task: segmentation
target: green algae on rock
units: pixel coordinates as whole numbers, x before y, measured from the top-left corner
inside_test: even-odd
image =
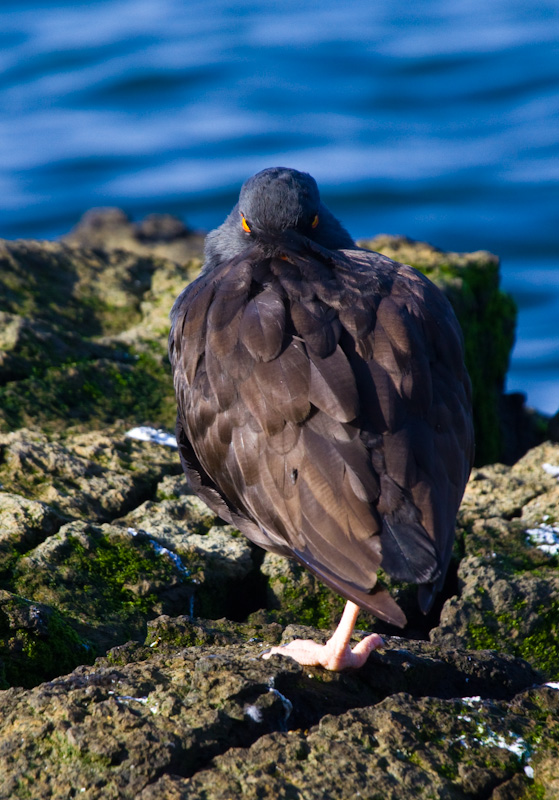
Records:
[[[182,615],[175,617],[161,616],[147,623],[148,631],[144,647],[157,648],[157,652],[171,652],[175,649],[184,647],[223,646],[248,642],[265,642],[267,647],[270,644],[280,644],[283,628],[277,623],[251,621],[244,623],[238,623],[226,618],[208,620]],[[113,663],[115,648],[107,656],[108,662]]]
[[[10,570],[21,555],[34,547],[58,530],[66,520],[46,504],[25,498],[21,495],[0,491],[0,580],[9,576]]]
[[[301,565],[282,556],[266,552],[260,570],[267,579],[267,605],[270,610],[268,617],[284,625],[296,621],[300,624],[326,629],[334,627],[344,608],[345,600],[323,584]]]
[[[462,585],[459,597],[448,600],[442,613],[440,625],[430,633],[432,641],[447,646],[460,642],[475,650],[488,649],[498,652],[507,652],[523,658],[534,664],[549,678],[559,678],[559,575],[556,569],[515,575],[484,565],[480,559],[467,558],[461,563],[458,575]]]
[[[211,517],[216,522],[215,516],[197,497],[189,496],[182,502],[162,501],[158,503],[147,502],[118,522],[122,524],[130,525],[145,532],[161,545],[168,548],[191,566],[191,571],[196,566],[193,592],[190,605],[191,613],[208,618],[215,618],[226,614],[232,619],[240,619],[254,609],[254,602],[251,598],[251,591],[256,565],[253,555],[254,547],[233,526],[210,524],[204,531],[200,524],[200,509],[205,511],[205,522]]]
[[[174,474],[181,469],[174,449],[125,437],[117,431],[71,433],[54,439],[37,432],[24,430],[0,436],[3,455],[0,473],[4,486],[17,489],[21,494],[0,492],[0,570],[1,587],[53,608],[78,635],[90,643],[93,655],[129,638],[142,639],[148,621],[162,613],[181,614],[187,611],[221,618],[225,613],[240,618],[255,609],[251,587],[259,579],[251,545],[230,526],[218,525],[219,519],[197,498],[190,494],[183,479]],[[61,662],[67,670],[86,660],[79,647],[70,661]],[[30,670],[25,685],[50,677],[50,673]],[[30,642],[36,636],[39,649],[45,646],[40,631],[30,628],[25,633]],[[8,682],[16,681],[17,668],[7,667]],[[112,520],[114,525],[99,524]]]
[[[77,521],[65,525],[53,536],[20,559],[16,568],[13,585],[19,593],[56,608],[78,631],[94,643],[98,653],[124,640],[141,637],[145,629],[146,619],[170,612],[179,613],[188,605],[193,589],[193,576],[182,560],[162,548],[146,534],[106,524],[101,526]]]
[[[51,679],[81,663],[91,663],[95,655],[90,643],[79,636],[72,627],[57,610],[44,604],[30,601],[24,598],[0,589],[0,688],[4,689],[11,685],[31,687],[43,681]]]

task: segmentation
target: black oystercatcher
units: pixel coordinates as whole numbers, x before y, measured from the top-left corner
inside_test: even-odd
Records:
[[[297,560],[348,601],[339,627],[326,646],[301,640],[271,651],[286,654],[303,664],[319,664],[331,670],[360,666],[383,640],[373,633],[350,650],[349,642],[360,607],[401,628],[407,619],[389,593],[376,582],[379,567],[397,580],[417,583],[419,607],[427,613],[443,583],[451,554],[456,515],[473,460],[473,435],[469,379],[464,366],[462,334],[450,304],[438,288],[415,269],[359,248],[322,202],[313,177],[288,168],[271,168],[254,175],[242,187],[238,203],[222,225],[207,236],[202,274],[179,295],[171,314],[170,353],[178,407],[177,438],[182,464],[192,490],[217,513],[262,548]]]

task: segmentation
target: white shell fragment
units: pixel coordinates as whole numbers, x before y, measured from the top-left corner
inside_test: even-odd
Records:
[[[125,436],[143,441],[150,441],[157,444],[176,448],[177,445],[175,436],[163,430],[145,426],[141,426],[132,429],[126,432]]]
[[[528,529],[526,533],[528,544],[535,546],[542,551],[554,556],[559,554],[559,527],[541,523],[538,528]]]

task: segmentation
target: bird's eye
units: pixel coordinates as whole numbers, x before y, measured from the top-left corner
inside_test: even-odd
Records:
[[[242,227],[245,232],[250,233],[251,231],[250,227],[244,215],[242,214],[241,213],[242,221]]]
[[[314,218],[311,224],[312,229],[316,228],[319,222],[319,217],[317,213]]]

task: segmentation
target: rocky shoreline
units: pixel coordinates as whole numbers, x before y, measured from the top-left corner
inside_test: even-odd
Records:
[[[559,798],[559,444],[546,440],[546,421],[501,394],[515,327],[513,304],[498,288],[498,261],[488,253],[450,254],[403,239],[379,237],[366,245],[421,268],[446,291],[462,319],[475,389],[478,456],[459,515],[453,563],[440,605],[425,619],[415,611],[414,591],[404,585],[391,587],[411,621],[403,636],[363,615],[357,627],[384,633],[387,643],[359,672],[334,675],[299,666],[285,658],[260,659],[265,648],[300,635],[303,625],[319,640],[334,623],[344,603],[296,565],[257,549],[187,492],[174,448],[128,435],[136,425],[173,431],[174,402],[166,355],[167,314],[174,298],[200,267],[202,240],[171,217],[152,217],[134,225],[119,211],[91,212],[63,242],[0,242],[0,689],[0,798],[211,798],[232,797],[325,798]]]

